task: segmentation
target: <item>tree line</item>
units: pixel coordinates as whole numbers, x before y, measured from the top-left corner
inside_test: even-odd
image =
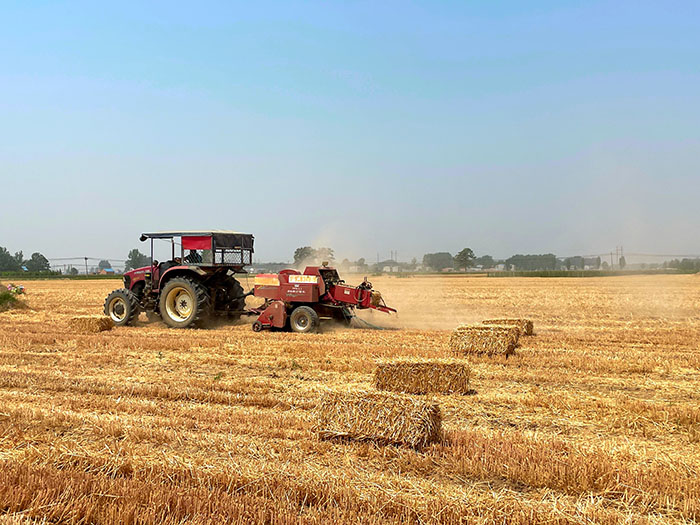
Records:
[[[25,259],[22,250],[12,254],[4,247],[0,246],[0,271],[5,272],[23,271],[36,272],[42,272],[51,270],[50,264],[47,258],[42,254],[38,252],[34,252],[28,259]]]
[[[370,264],[363,258],[352,261],[345,259],[338,263],[333,248],[304,246],[296,249],[293,255],[293,265],[297,268],[313,265],[319,265],[326,261],[347,271],[352,270],[359,272],[382,272],[388,267],[393,271],[441,271],[450,270],[463,271],[473,268],[492,269],[498,266],[504,270],[525,271],[559,270],[610,269],[610,265],[599,257],[586,257],[580,256],[560,258],[551,253],[543,254],[517,254],[505,259],[496,259],[489,255],[476,256],[473,250],[467,247],[453,255],[449,252],[425,253],[420,264],[415,257],[409,262],[400,263],[390,259]],[[50,272],[51,268],[49,260],[40,252],[33,252],[29,258],[25,258],[21,250],[13,254],[0,245],[0,272]],[[648,268],[659,268],[676,269],[683,272],[700,272],[700,258],[684,258],[667,261],[662,265],[654,264]],[[150,265],[150,256],[144,254],[135,248],[129,251],[125,264],[126,271]],[[92,271],[112,268],[111,263],[105,259],[99,261],[97,268]],[[626,266],[625,257],[621,256],[618,261],[619,268],[623,270]],[[71,274],[78,274],[78,268],[72,267],[68,270]],[[286,263],[270,263],[282,267]],[[262,262],[255,265],[265,266]],[[642,268],[648,266],[642,263]]]

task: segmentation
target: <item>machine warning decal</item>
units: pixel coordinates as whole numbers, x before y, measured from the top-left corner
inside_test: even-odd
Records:
[[[291,284],[295,283],[296,284],[316,284],[317,282],[318,276],[312,275],[297,275],[293,274],[289,276],[289,283]]]
[[[280,284],[278,276],[275,274],[260,274],[255,276],[254,285],[257,286],[279,286]]]

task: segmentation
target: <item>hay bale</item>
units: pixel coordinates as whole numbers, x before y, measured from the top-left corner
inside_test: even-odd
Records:
[[[98,333],[104,331],[111,330],[114,325],[113,321],[109,318],[104,316],[79,316],[71,319],[68,326],[73,330],[85,333]]]
[[[515,326],[519,327],[522,335],[529,336],[533,335],[534,331],[533,332],[534,326],[532,321],[528,319],[518,318],[519,319],[511,318],[505,318],[501,319],[489,319],[482,321],[482,324],[487,325]]]
[[[449,344],[451,350],[459,354],[485,354],[490,355],[503,354],[507,356],[514,353],[517,345],[520,333],[520,329],[515,326],[506,326],[494,325],[490,326],[480,325],[461,325],[455,329],[451,336]]]
[[[468,365],[464,360],[448,359],[420,359],[403,358],[383,361],[378,361],[374,376],[374,384],[377,389],[416,394],[423,394],[431,392],[447,394],[454,393],[464,394],[469,392],[469,382],[470,370]]]
[[[441,416],[438,404],[413,397],[390,393],[365,391],[355,392],[330,391],[323,395],[317,410],[317,421],[315,430],[322,439],[340,438],[375,442],[379,444],[403,444],[418,448],[441,439]]]

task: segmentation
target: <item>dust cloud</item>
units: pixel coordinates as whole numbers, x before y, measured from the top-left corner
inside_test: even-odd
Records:
[[[474,307],[463,293],[464,289],[453,286],[451,280],[440,276],[430,277],[394,277],[383,276],[370,278],[376,290],[380,291],[387,305],[398,310],[398,314],[387,314],[373,310],[360,310],[356,312],[359,318],[379,327],[422,330],[451,330],[462,323],[476,323],[492,314],[487,309]]]

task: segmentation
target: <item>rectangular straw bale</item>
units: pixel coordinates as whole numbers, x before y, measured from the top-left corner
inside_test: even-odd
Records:
[[[533,335],[534,331],[534,326],[532,321],[528,319],[520,318],[503,318],[499,319],[489,319],[482,321],[482,324],[487,325],[517,326],[521,329],[521,335],[529,336]]]
[[[111,330],[114,325],[113,321],[109,318],[104,316],[80,316],[72,318],[69,322],[69,327],[76,331],[86,333],[98,333],[104,331]]]
[[[317,421],[315,430],[322,439],[343,438],[364,441],[371,441],[381,444],[404,444],[416,448],[420,448],[441,438],[441,416],[438,404],[413,397],[390,393],[366,391],[353,392],[339,391],[330,391],[323,395],[317,410]]]
[[[509,355],[515,352],[521,330],[515,326],[500,326],[494,325],[490,326],[478,325],[461,325],[454,330],[451,336],[449,344],[451,350],[459,354],[485,354],[489,355],[502,354]]]
[[[409,359],[404,358],[379,361],[375,370],[374,379],[375,387],[380,390],[386,390],[414,394],[423,394],[431,392],[447,394],[454,393],[464,394],[469,392],[469,382],[470,370],[466,361],[454,359]]]

